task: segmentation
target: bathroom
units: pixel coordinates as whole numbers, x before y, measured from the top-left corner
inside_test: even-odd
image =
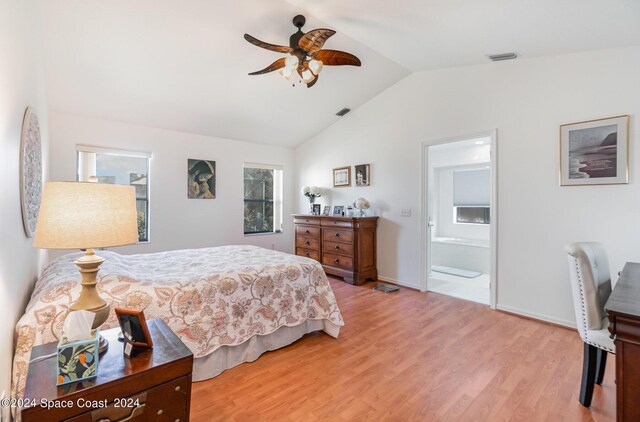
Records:
[[[434,145],[428,147],[428,234],[428,249],[430,270],[428,274],[427,288],[430,291],[485,304],[490,304],[491,290],[491,192],[492,188],[491,149],[491,137],[485,136]]]

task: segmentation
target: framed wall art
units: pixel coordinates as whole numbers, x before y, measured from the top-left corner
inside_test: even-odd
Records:
[[[351,186],[351,169],[350,165],[345,167],[333,168],[333,187],[347,187]]]
[[[629,115],[620,116],[567,124],[560,126],[560,186],[616,184],[628,184],[629,159],[628,155],[629,147]]]
[[[355,170],[355,186],[370,186],[370,164],[362,164],[354,166]]]
[[[38,118],[34,110],[29,106],[24,113],[21,137],[20,156],[20,193],[23,223],[26,234],[28,238],[32,237],[35,230],[42,196],[43,178],[42,155],[41,137]]]
[[[331,213],[335,216],[342,216],[344,211],[344,206],[333,206],[333,213]]]
[[[216,199],[216,161],[188,159],[188,199]]]

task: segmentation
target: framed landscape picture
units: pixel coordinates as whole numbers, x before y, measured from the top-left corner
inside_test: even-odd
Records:
[[[335,168],[333,170],[333,183],[334,187],[347,187],[351,185],[351,169],[350,165],[345,167]]]
[[[561,125],[560,130],[560,186],[616,184],[623,184],[628,183],[628,137],[629,115],[608,118]]]

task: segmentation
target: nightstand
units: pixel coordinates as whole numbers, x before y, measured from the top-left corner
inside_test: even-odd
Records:
[[[149,331],[154,343],[153,349],[141,349],[131,360],[123,357],[123,343],[117,340],[120,328],[109,329],[101,332],[109,342],[109,350],[100,357],[97,378],[57,387],[56,382],[56,356],[29,365],[24,398],[36,402],[35,406],[21,409],[23,422],[40,421],[106,422],[124,420],[144,421],[148,420],[177,422],[189,420],[193,354],[161,319],[148,320]],[[33,348],[31,359],[56,353],[57,343],[50,343]]]

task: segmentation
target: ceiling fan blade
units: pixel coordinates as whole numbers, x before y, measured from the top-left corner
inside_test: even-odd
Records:
[[[250,43],[259,47],[272,51],[283,53],[289,53],[294,50],[290,47],[286,46],[275,45],[261,41],[254,37],[248,34],[244,34],[244,39]]]
[[[261,70],[250,73],[248,74],[251,75],[256,75],[265,74],[285,67],[285,58],[280,58],[265,68]]]
[[[306,33],[306,34],[299,39],[298,45],[303,49],[309,52],[317,52],[321,50],[323,46],[327,39],[336,33],[336,31],[329,29],[315,29]]]
[[[316,60],[320,61],[325,65],[335,66],[346,65],[357,66],[361,66],[361,62],[359,58],[352,54],[346,52],[335,50],[320,50],[315,56]]]

